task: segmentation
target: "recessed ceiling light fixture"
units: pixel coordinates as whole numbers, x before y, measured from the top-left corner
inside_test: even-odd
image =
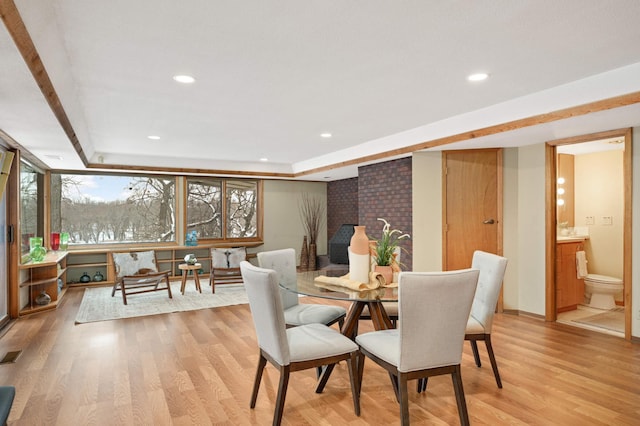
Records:
[[[488,78],[488,74],[486,73],[476,73],[469,75],[467,78],[468,81],[476,82],[485,80]]]
[[[187,75],[176,75],[172,78],[177,82],[186,84],[190,84],[195,82],[195,78],[191,76]]]
[[[319,135],[323,138],[331,138],[332,136],[332,134],[327,132],[323,133],[322,133]]]
[[[268,158],[264,157],[263,157],[258,160],[262,162],[267,162],[268,160]]]
[[[62,156],[58,155],[50,154],[46,154],[45,157],[50,159],[57,160],[61,160],[63,159]]]
[[[154,135],[150,135],[149,134],[148,139],[153,140],[159,140],[161,139],[160,136]]]

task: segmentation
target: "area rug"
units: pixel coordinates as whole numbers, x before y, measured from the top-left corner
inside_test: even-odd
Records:
[[[624,313],[624,309],[616,309],[611,311],[608,311],[583,318],[572,320],[575,322],[619,332],[624,332],[624,324],[625,318]]]
[[[128,305],[124,305],[121,294],[117,291],[115,297],[111,296],[112,287],[86,288],[76,319],[76,324],[136,317],[195,310],[248,303],[243,284],[229,284],[216,286],[216,294],[211,294],[211,287],[207,285],[206,280],[202,280],[202,294],[196,291],[194,281],[188,280],[184,296],[180,292],[181,282],[172,282],[171,285],[173,298],[169,298],[166,291],[160,291],[127,296]]]

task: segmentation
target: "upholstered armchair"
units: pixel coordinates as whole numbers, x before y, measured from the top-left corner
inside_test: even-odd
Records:
[[[211,248],[211,263],[210,284],[212,288],[212,293],[215,293],[215,285],[220,284],[242,283],[243,282],[240,270],[240,263],[247,259],[246,247],[238,247],[236,248]]]
[[[170,271],[159,271],[155,251],[149,250],[150,251],[112,253],[112,257],[115,269],[116,277],[112,292],[112,298],[117,290],[121,291],[124,304],[127,305],[127,295],[143,293],[155,291],[167,291],[169,298],[172,298],[170,283],[169,279]],[[161,285],[164,280],[165,286]]]

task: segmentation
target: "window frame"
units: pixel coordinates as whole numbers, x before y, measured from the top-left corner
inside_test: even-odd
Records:
[[[222,238],[208,238],[198,237],[198,242],[208,244],[217,244],[229,246],[253,245],[249,243],[263,243],[263,225],[264,213],[263,190],[263,180],[259,179],[215,176],[197,176],[189,175],[185,177],[184,188],[185,188],[183,200],[184,200],[183,231],[185,236],[189,231],[187,227],[188,189],[190,180],[206,181],[208,179],[221,181],[221,207],[222,213],[221,226]],[[227,235],[227,181],[237,181],[239,180],[256,182],[256,201],[257,205],[256,210],[256,236],[252,237],[238,238],[228,238]]]
[[[51,225],[53,212],[51,208],[51,200],[53,199],[51,174],[71,175],[104,176],[135,177],[174,180],[174,208],[176,219],[174,226],[174,239],[171,241],[142,241],[138,242],[124,241],[104,243],[93,243],[69,245],[69,251],[78,251],[100,249],[116,249],[141,248],[166,247],[177,246],[180,236],[181,223],[179,215],[180,209],[180,183],[179,176],[175,175],[164,174],[125,172],[105,172],[99,173],[88,171],[64,170],[52,170],[47,171],[48,183],[46,188],[49,200],[45,205],[47,212],[46,216],[47,220],[47,236],[51,230]]]

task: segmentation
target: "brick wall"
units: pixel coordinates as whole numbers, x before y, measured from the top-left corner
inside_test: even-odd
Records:
[[[329,241],[337,231],[342,224],[358,224],[358,178],[352,178],[333,182],[329,182],[327,186],[327,241]]]
[[[392,229],[398,229],[412,236],[412,159],[410,157],[358,168],[360,177],[331,182],[327,185],[327,218],[328,240],[335,233],[341,224],[350,223],[365,225],[367,233],[371,238],[379,238],[384,224],[376,218],[385,218],[391,225]],[[403,251],[401,261],[404,265],[403,270],[412,270],[412,239],[402,242]]]

